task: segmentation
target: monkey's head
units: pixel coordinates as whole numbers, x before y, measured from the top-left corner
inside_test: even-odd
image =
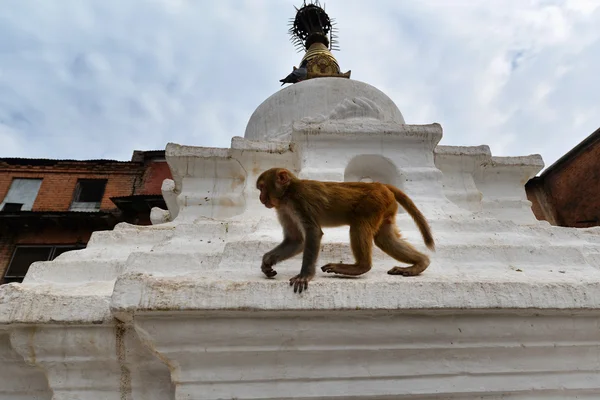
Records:
[[[285,194],[290,184],[295,177],[289,170],[282,168],[272,168],[265,171],[258,177],[256,185],[257,188],[260,192],[260,202],[268,208],[278,207],[282,198]]]

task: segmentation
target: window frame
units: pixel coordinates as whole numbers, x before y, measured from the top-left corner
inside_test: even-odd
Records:
[[[106,193],[106,187],[108,183],[108,178],[78,178],[73,194],[73,195],[69,209],[69,211],[78,211],[83,212],[87,211],[92,212],[100,211],[102,205],[102,201]],[[86,202],[76,201],[81,195],[82,189],[81,182],[103,182],[104,184],[100,197],[100,200],[96,202]],[[88,207],[92,204],[96,205],[93,207]],[[87,207],[85,205],[89,206]]]

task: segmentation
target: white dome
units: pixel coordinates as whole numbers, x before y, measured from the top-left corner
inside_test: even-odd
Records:
[[[253,113],[246,127],[245,138],[251,140],[281,140],[290,136],[293,123],[307,117],[316,118],[334,113],[353,113],[358,117],[373,117],[386,122],[394,122],[400,124],[405,124],[404,118],[395,103],[384,93],[371,85],[355,80],[343,78],[314,78],[291,85],[277,92],[264,101]]]

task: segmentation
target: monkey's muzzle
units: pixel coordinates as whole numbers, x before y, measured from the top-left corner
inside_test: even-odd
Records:
[[[260,200],[263,205],[267,208],[269,209],[273,208],[273,205],[270,200],[267,196],[260,196]]]

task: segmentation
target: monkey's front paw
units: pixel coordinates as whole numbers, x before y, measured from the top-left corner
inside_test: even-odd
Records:
[[[274,276],[278,273],[272,268],[274,264],[275,266],[276,261],[273,256],[267,253],[263,257],[261,268],[262,272],[269,278],[275,277]]]
[[[271,266],[263,263],[261,267],[262,272],[269,278],[271,278],[278,274],[277,273]]]
[[[298,275],[290,279],[290,286],[294,285],[294,293],[299,292],[297,293],[302,293],[303,290],[307,290],[308,286],[308,282],[312,279],[312,276],[303,276],[299,273]]]

